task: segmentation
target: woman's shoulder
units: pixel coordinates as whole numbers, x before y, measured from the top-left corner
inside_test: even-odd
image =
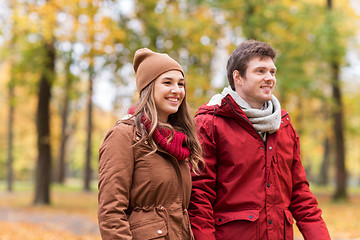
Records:
[[[106,135],[105,139],[109,137],[111,135],[133,135],[135,127],[135,123],[134,120],[130,119],[128,120],[120,120],[115,123],[109,130]]]

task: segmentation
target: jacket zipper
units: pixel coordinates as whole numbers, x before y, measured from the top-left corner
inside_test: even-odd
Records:
[[[265,149],[266,151],[266,141],[264,141],[259,132],[257,132],[251,123],[245,118],[237,113],[235,109],[233,107],[229,100],[225,97],[225,98],[235,114],[239,117],[246,121],[254,130],[258,135],[264,144]]]
[[[265,152],[265,157],[267,160],[267,141],[263,140],[263,139],[260,134],[260,133],[256,131],[252,124],[245,118],[236,112],[236,111],[230,102],[227,98],[225,98],[233,111],[236,115],[244,120],[252,127],[262,140],[263,144],[264,144]],[[267,176],[266,177],[266,182],[268,182],[270,173],[268,168],[266,164],[265,163],[266,172],[268,172]],[[287,115],[289,114],[287,113],[285,113],[285,114],[281,116],[281,119]]]
[[[176,157],[169,153],[161,149],[158,149],[158,151],[164,153],[166,155],[170,156],[171,160],[173,163],[173,165],[176,165],[175,170],[177,173],[179,183],[180,181],[181,195],[181,201],[183,209],[186,209],[184,205],[184,197],[185,199],[183,185],[182,176],[179,163]],[[189,230],[188,228],[189,234],[189,239],[191,239],[190,228],[191,230],[190,220],[189,223]],[[170,238],[170,235],[169,236]]]
[[[177,174],[178,180],[180,182],[181,192],[181,201],[183,206],[184,204],[184,194],[183,196],[184,191],[182,186],[182,177],[181,173],[180,166],[176,157],[169,153],[161,149],[156,150],[166,155],[170,156],[173,165],[177,165],[176,166],[176,167],[174,166],[174,168]]]

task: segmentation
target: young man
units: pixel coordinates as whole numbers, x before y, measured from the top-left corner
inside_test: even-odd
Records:
[[[242,43],[235,49],[227,63],[227,70],[230,87],[226,87],[221,93],[212,97],[209,103],[200,107],[195,117],[199,139],[202,145],[206,164],[205,170],[199,175],[193,175],[193,188],[189,211],[193,231],[196,240],[210,240],[214,239],[223,240],[270,240],[293,239],[293,217],[298,227],[306,240],[329,240],[330,237],[315,197],[311,192],[300,157],[299,138],[292,125],[287,112],[281,109],[279,101],[272,95],[276,82],[275,74],[276,70],[274,62],[276,51],[266,43],[250,40]]]

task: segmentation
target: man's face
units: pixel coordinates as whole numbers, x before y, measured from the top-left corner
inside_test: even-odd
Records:
[[[241,77],[238,71],[236,69],[233,73],[233,76],[235,84],[235,88],[240,97],[244,99],[252,108],[260,109],[263,105],[266,102],[272,98],[272,94],[276,83],[275,72],[276,74],[276,69],[275,65],[273,61],[270,57],[263,57],[262,59],[259,57],[253,57],[249,62],[246,71],[245,77]]]

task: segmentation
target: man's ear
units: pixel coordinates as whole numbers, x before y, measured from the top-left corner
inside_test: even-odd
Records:
[[[233,76],[234,84],[242,85],[242,78],[238,70],[234,70],[233,72]]]

